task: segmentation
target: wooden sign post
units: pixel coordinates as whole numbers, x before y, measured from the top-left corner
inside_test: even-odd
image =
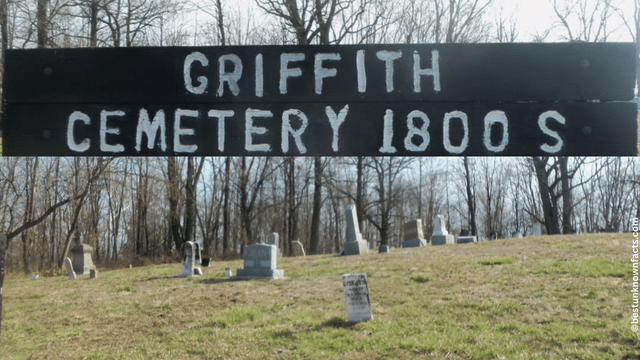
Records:
[[[637,105],[633,102],[635,82],[635,52],[633,43],[571,43],[567,44],[484,44],[291,46],[59,49],[7,50],[4,85],[5,108],[3,130],[3,154],[33,156],[149,155],[266,156],[486,156],[581,155],[608,156],[637,154]]]

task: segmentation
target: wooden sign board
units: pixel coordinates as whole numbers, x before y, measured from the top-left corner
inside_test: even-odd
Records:
[[[5,155],[87,156],[92,155],[155,156],[176,155],[239,156],[255,155],[320,156],[420,156],[637,155],[637,107],[634,98],[636,60],[633,43],[571,43],[567,44],[436,44],[410,45],[283,46],[62,49],[7,50],[4,87],[3,151]]]

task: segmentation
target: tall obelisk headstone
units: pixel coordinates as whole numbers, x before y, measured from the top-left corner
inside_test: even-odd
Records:
[[[344,256],[353,255],[360,255],[368,252],[368,242],[362,238],[359,227],[356,208],[355,204],[347,206],[345,214],[346,218],[346,241],[344,245]]]

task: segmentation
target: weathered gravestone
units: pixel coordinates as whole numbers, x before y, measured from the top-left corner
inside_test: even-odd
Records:
[[[458,238],[457,236],[456,243],[458,244],[477,243],[477,237],[475,236],[459,236]]]
[[[209,267],[210,265],[211,258],[202,258],[202,263],[200,264],[204,267]]]
[[[434,219],[434,228],[432,238],[432,245],[437,245],[454,244],[455,240],[454,236],[449,234],[447,230],[446,230],[444,218],[442,215],[437,215]]]
[[[533,226],[532,234],[533,236],[537,236],[542,235],[542,225],[539,223],[535,223]]]
[[[194,269],[195,265],[195,245],[192,241],[187,241],[184,245],[182,265],[182,277],[186,277],[195,275]]]
[[[97,278],[98,276],[97,270],[95,269],[91,269],[90,272],[90,278],[93,279]]]
[[[263,244],[253,244],[245,247],[244,262],[244,269],[237,269],[237,276],[232,279],[244,280],[249,279],[278,279],[284,277],[284,270],[277,269],[277,249],[275,245]]]
[[[273,232],[268,235],[266,242],[266,244],[275,246],[277,250],[277,258],[282,258],[282,253],[279,247],[279,234],[275,232]]]
[[[77,275],[88,274],[91,269],[95,269],[95,266],[92,261],[91,254],[93,250],[91,246],[84,244],[80,242],[79,237],[77,239],[78,241],[77,245],[73,247],[70,251],[73,257],[73,269]]]
[[[362,274],[346,274],[342,276],[344,294],[345,294],[346,305],[348,316],[348,321],[354,323],[370,320],[373,319],[366,272]]]
[[[230,277],[232,276],[232,272],[230,268],[227,267],[225,270],[225,275],[226,277]]]
[[[346,209],[346,224],[347,228],[346,237],[346,241],[344,247],[344,256],[353,255],[358,255],[363,254],[368,252],[368,242],[362,238],[362,236],[359,230],[359,227],[356,209],[356,205],[349,205]]]
[[[389,247],[386,245],[381,245],[379,248],[379,253],[389,253]]]
[[[71,259],[67,258],[65,258],[65,265],[67,269],[68,273],[69,279],[74,280],[76,279],[76,274],[74,271]]]
[[[195,247],[195,265],[200,265],[202,264],[201,253],[201,249],[199,243],[196,242],[194,243]]]
[[[306,256],[306,254],[303,246],[301,242],[297,240],[292,243],[293,245],[293,256],[297,257],[300,256]]]
[[[424,239],[423,228],[421,219],[417,219],[404,224],[404,240],[405,240],[402,244],[402,248],[425,247],[427,244],[426,240]]]

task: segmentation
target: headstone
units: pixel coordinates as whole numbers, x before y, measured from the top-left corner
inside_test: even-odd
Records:
[[[348,321],[354,323],[370,320],[373,318],[372,313],[367,278],[366,273],[361,274],[346,274],[342,276],[344,294],[345,294],[346,305],[348,317]]]
[[[98,277],[97,270],[95,269],[91,269],[90,272],[90,278],[93,279],[97,278]]]
[[[194,243],[195,247],[195,265],[201,265],[202,262],[201,257],[201,249],[199,243],[196,242]]]
[[[201,265],[204,267],[209,267],[210,265],[210,260],[212,259],[208,258],[202,258]]]
[[[297,240],[292,243],[293,245],[293,256],[297,257],[300,256],[306,256],[306,254],[303,246],[301,242]]]
[[[277,258],[282,258],[282,253],[279,246],[279,234],[275,232],[268,234],[268,236],[266,242],[267,245],[272,245],[276,246],[277,252]]]
[[[536,224],[533,224],[533,228],[532,235],[537,236],[542,235],[542,224],[538,223],[534,223]]]
[[[199,267],[194,267],[194,275],[203,275],[202,269]]]
[[[476,236],[459,236],[461,237],[457,237],[456,242],[458,244],[477,243],[478,241]]]
[[[379,248],[379,253],[389,253],[389,247],[386,245],[381,245]]]
[[[284,270],[277,269],[277,249],[275,245],[261,244],[253,244],[245,247],[244,262],[244,269],[237,269],[237,276],[233,279],[238,279],[242,280],[247,279],[276,279],[284,277]]]
[[[358,255],[363,254],[368,252],[368,242],[362,238],[359,227],[356,209],[355,205],[348,205],[346,211],[346,224],[347,228],[346,237],[346,241],[344,247],[344,256],[354,255]]]
[[[232,276],[232,272],[230,268],[227,267],[225,270],[225,273],[226,277],[230,277]]]
[[[37,274],[33,274],[35,275],[30,275],[30,279],[38,279],[39,275]]]
[[[91,256],[93,249],[91,246],[81,243],[76,244],[70,251],[73,257],[73,269],[77,275],[86,274],[92,269],[95,269],[95,266],[92,261]]]
[[[193,242],[189,241],[184,244],[182,267],[182,277],[194,276],[195,256],[195,246]]]
[[[517,231],[512,233],[512,238],[523,238],[523,237],[522,233],[521,233]]]
[[[461,229],[460,236],[471,236],[471,233],[469,229]]]
[[[454,236],[449,234],[447,230],[446,230],[444,218],[442,215],[437,215],[434,219],[434,229],[432,237],[432,245],[439,245],[454,244],[455,240]]]
[[[423,231],[422,220],[421,219],[417,219],[404,224],[404,240],[405,240],[402,244],[402,248],[422,247],[426,247],[427,243],[424,237]]]
[[[68,273],[69,279],[74,280],[76,279],[76,274],[73,268],[73,266],[70,258],[65,258],[65,265],[67,269]]]

